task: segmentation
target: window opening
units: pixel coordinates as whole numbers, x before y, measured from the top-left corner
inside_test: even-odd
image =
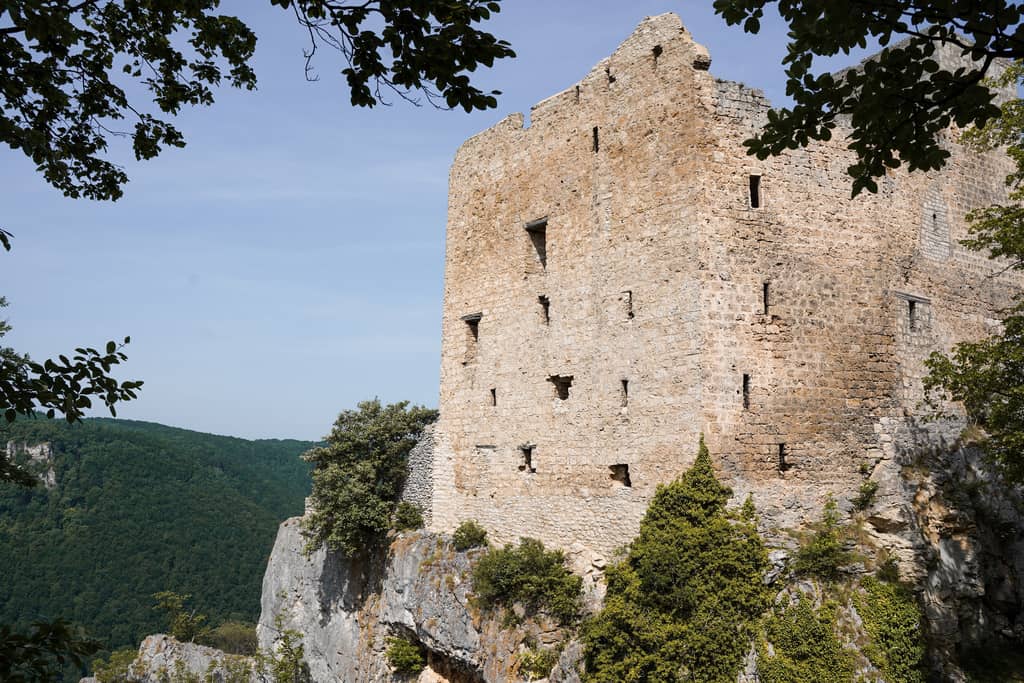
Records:
[[[543,268],[546,268],[547,257],[546,250],[546,231],[548,220],[547,217],[532,221],[526,224],[525,228],[530,237],[532,243]]]
[[[577,85],[575,88],[575,101],[578,105],[579,104],[581,100],[581,86]]]
[[[611,72],[610,67],[606,68],[606,74],[608,82],[609,86],[610,85],[616,82],[616,78]]]
[[[496,392],[496,388],[491,388],[490,390],[490,394],[491,406],[496,406],[497,404]]]
[[[761,180],[761,175],[749,175],[749,193],[750,207],[754,209],[760,208],[761,204],[761,194],[760,190]]]
[[[909,330],[913,332],[917,330],[917,312],[916,301],[912,300],[908,300],[908,314]]]
[[[610,466],[609,467],[611,480],[624,487],[631,487],[631,482],[628,464],[615,464]]]
[[[629,383],[628,379],[621,379],[620,389],[621,407],[627,407],[628,405],[629,394],[628,393],[629,387]]]
[[[556,396],[561,400],[567,400],[569,397],[569,391],[572,384],[573,378],[572,376],[560,376],[556,375],[548,378],[554,385]]]
[[[594,153],[598,153],[600,149],[599,140],[599,129],[596,125],[592,131],[592,147]]]
[[[742,404],[744,409],[750,409],[750,374],[742,374]]]
[[[544,295],[540,295],[538,298],[538,301],[541,306],[543,323],[546,325],[550,323],[550,301],[548,297]]]
[[[626,318],[630,320],[634,319],[633,297],[633,293],[630,289],[622,292],[622,296]]]
[[[770,305],[770,283],[766,281],[763,284],[762,296],[763,310],[763,315],[769,315]]]
[[[778,469],[780,473],[785,472],[793,467],[787,460],[787,454],[788,456],[787,448],[785,443],[778,443]]]
[[[519,471],[529,473],[531,474],[536,473],[536,468],[533,462],[533,452],[536,447],[532,444],[524,444],[519,447],[521,458],[519,468],[518,466]]]
[[[661,45],[655,45],[652,49],[653,58],[656,66],[659,58],[663,53],[663,49]]]
[[[469,363],[475,360],[479,336],[479,324],[482,317],[482,313],[477,313],[468,315],[461,318],[466,324],[466,351],[464,363]]]

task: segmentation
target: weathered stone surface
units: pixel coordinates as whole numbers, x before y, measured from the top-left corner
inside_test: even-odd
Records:
[[[49,442],[31,443],[9,440],[6,444],[6,457],[9,462],[22,464],[37,475],[44,486],[49,490],[57,485],[52,444]]]
[[[528,620],[520,626],[506,629],[496,617],[486,618],[469,605],[469,576],[472,553],[456,553],[446,537],[427,533],[406,533],[395,537],[383,558],[348,561],[321,550],[305,557],[299,519],[294,518],[281,525],[264,580],[261,618],[257,629],[261,648],[270,648],[281,629],[292,629],[302,634],[308,663],[315,681],[341,680],[352,683],[392,680],[384,655],[387,636],[404,636],[422,644],[429,653],[430,673],[420,680],[448,680],[454,683],[516,681],[517,654],[528,639],[552,647],[565,637],[559,629],[545,620]]]
[[[211,683],[223,683],[227,676],[226,663],[233,662],[254,669],[253,659],[234,655],[227,655],[220,650],[191,643],[183,643],[168,635],[157,634],[147,637],[141,644],[138,656],[131,666],[130,671],[132,683],[166,683],[173,674],[197,676],[201,680]],[[263,680],[253,672],[249,679],[253,683]]]

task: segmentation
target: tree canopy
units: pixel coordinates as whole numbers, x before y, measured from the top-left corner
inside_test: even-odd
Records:
[[[218,13],[220,0],[6,0],[0,7],[0,141],[28,156],[49,183],[68,196],[111,201],[120,197],[128,178],[124,169],[105,156],[114,137],[130,138],[136,159],[152,159],[166,147],[182,147],[186,143],[181,133],[164,115],[176,115],[184,105],[212,105],[215,87],[224,84],[243,89],[256,88],[256,75],[250,64],[258,38],[240,17]],[[318,48],[325,45],[339,50],[348,65],[343,70],[353,105],[371,106],[383,100],[385,90],[408,98],[411,91],[422,91],[430,101],[470,110],[496,107],[495,92],[484,92],[472,84],[469,73],[514,54],[507,43],[476,27],[500,9],[500,0],[370,0],[363,2],[332,0],[270,0],[271,4],[292,13],[309,38],[305,53],[307,76]]]
[[[910,169],[934,170],[941,167],[950,154],[940,145],[940,135],[952,124],[982,126],[1000,114],[995,90],[985,79],[998,73],[1000,60],[1024,59],[1024,27],[1021,23],[1022,6],[1002,0],[888,0],[884,2],[852,0],[714,0],[714,10],[732,25],[740,24],[748,33],[757,33],[766,9],[773,4],[789,27],[789,40],[785,64],[788,93],[795,105],[770,112],[766,127],[746,144],[750,152],[763,159],[817,140],[829,140],[841,118],[848,117],[853,130],[848,143],[859,159],[849,168],[854,193],[877,190],[876,178],[905,162]],[[862,67],[835,74],[814,72],[814,56],[830,56],[868,46],[870,40],[885,48]],[[946,47],[973,61],[957,67],[939,63],[938,50]]]

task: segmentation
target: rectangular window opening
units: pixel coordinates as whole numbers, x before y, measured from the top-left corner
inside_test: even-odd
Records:
[[[610,479],[623,487],[631,487],[631,482],[628,464],[615,464],[610,466]]]
[[[519,447],[520,457],[519,471],[532,474],[536,473],[536,468],[533,461],[533,452],[536,446],[532,444],[524,444]]]
[[[766,280],[763,284],[762,294],[763,314],[765,315],[769,315],[770,309],[770,283]]]
[[[742,405],[745,410],[750,408],[750,374],[742,374]]]
[[[632,290],[627,290],[622,292],[622,297],[626,319],[629,320],[634,320],[633,294]]]
[[[543,295],[538,296],[538,301],[541,307],[543,324],[548,325],[550,322],[550,301],[548,297]]]
[[[546,217],[529,222],[526,224],[525,228],[530,237],[532,243],[542,267],[546,268],[547,259],[546,246],[546,231],[548,220]]]
[[[761,207],[761,175],[749,175],[749,196],[750,208],[756,209]]]
[[[464,364],[473,362],[476,357],[477,347],[479,339],[479,324],[482,317],[482,313],[476,313],[461,317],[461,320],[466,323],[466,348]]]
[[[490,391],[490,397],[491,405],[492,407],[497,405],[497,403],[496,388],[491,388]]]
[[[908,300],[908,313],[909,331],[916,331],[917,327],[917,308],[916,306],[917,302],[913,300]]]
[[[570,389],[573,380],[573,376],[563,376],[555,375],[548,378],[550,382],[554,385],[556,397],[562,400],[567,400],[570,395]]]
[[[620,386],[620,399],[621,407],[625,408],[628,406],[629,394],[629,379],[622,379]]]
[[[788,451],[785,443],[778,443],[778,469],[780,473],[788,471],[793,466],[787,460]]]
[[[592,148],[594,153],[598,153],[600,151],[599,136],[599,128],[595,125],[592,132]]]

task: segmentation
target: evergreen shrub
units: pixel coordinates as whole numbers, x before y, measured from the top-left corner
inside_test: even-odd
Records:
[[[472,571],[472,588],[478,605],[484,609],[491,609],[501,606],[511,609],[517,602],[530,613],[540,611],[548,614],[565,624],[575,621],[579,615],[582,580],[566,567],[564,553],[559,550],[546,550],[542,542],[536,539],[521,538],[518,547],[507,545],[501,549],[492,549],[478,559]]]
[[[838,640],[835,629],[837,607],[829,602],[816,611],[808,598],[801,596],[797,602],[785,607],[777,607],[764,621],[764,640],[758,648],[758,678],[763,683],[851,683],[854,675],[854,664],[852,655]],[[773,651],[769,655],[768,643]]]
[[[415,530],[423,527],[424,521],[420,507],[406,501],[400,501],[396,507],[393,516],[392,526],[396,531]]]
[[[426,666],[426,658],[421,648],[416,644],[406,639],[398,637],[389,637],[386,642],[388,646],[385,655],[388,662],[395,672],[404,675],[418,675]]]
[[[472,548],[486,546],[487,542],[487,531],[474,520],[465,520],[458,526],[453,535],[453,544],[456,550],[460,552],[468,550]]]
[[[854,604],[864,623],[864,627],[870,638],[870,644],[863,649],[870,661],[881,670],[888,683],[923,683],[926,679],[924,668],[925,649],[922,624],[922,612],[912,592],[900,584],[881,581],[873,577],[866,577],[862,583],[864,594],[854,594]]]
[[[642,521],[639,536],[631,543],[627,557],[607,571],[608,587],[602,611],[584,625],[582,635],[586,649],[587,681],[598,683],[634,681],[734,683],[755,632],[755,624],[769,604],[769,594],[762,578],[768,566],[767,554],[756,529],[753,506],[749,500],[737,514],[724,508],[732,492],[718,481],[702,437],[695,464],[674,483],[659,487]]]
[[[839,511],[835,500],[830,496],[825,506],[822,520],[814,534],[806,539],[793,557],[792,570],[799,576],[813,576],[826,580],[832,581],[838,578],[839,568],[850,561],[850,554],[843,550],[843,542],[840,534],[841,530]]]

